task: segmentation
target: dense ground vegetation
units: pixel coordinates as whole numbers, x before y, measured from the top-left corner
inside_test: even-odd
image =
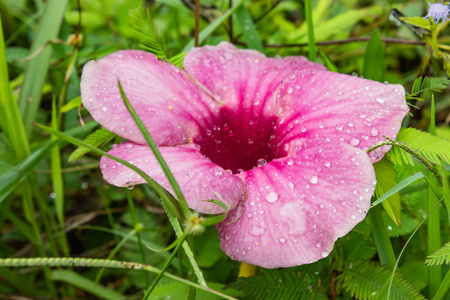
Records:
[[[141,299],[153,282],[157,283],[147,299],[273,299],[441,299],[450,299],[450,219],[450,188],[448,183],[450,158],[450,80],[450,22],[423,20],[429,7],[426,1],[377,1],[201,0],[197,8],[195,0],[1,0],[0,5],[0,190],[0,258],[0,295],[2,299]],[[382,205],[373,206],[365,220],[346,236],[338,240],[329,256],[315,263],[291,268],[270,270],[251,267],[232,260],[220,251],[219,239],[213,226],[209,226],[202,235],[187,237],[191,249],[177,247],[160,251],[177,240],[182,228],[177,228],[175,215],[167,214],[155,189],[146,184],[119,188],[106,183],[99,170],[100,152],[81,146],[66,136],[74,137],[107,152],[121,138],[99,126],[80,103],[80,76],[85,63],[121,49],[142,49],[181,67],[185,53],[195,45],[216,45],[226,40],[241,48],[255,49],[270,57],[303,56],[324,65],[331,71],[405,86],[410,113],[401,123],[404,128],[394,140],[386,139],[386,144],[394,146],[375,166],[377,185],[372,201],[382,201]],[[158,277],[159,269],[165,269],[166,276]],[[51,128],[35,127],[35,122]],[[121,262],[131,262],[148,266],[126,264]]]

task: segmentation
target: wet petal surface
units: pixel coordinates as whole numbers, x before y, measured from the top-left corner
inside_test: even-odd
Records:
[[[183,193],[190,208],[202,213],[215,214],[222,213],[223,209],[215,204],[202,201],[208,199],[218,199],[220,197],[225,204],[231,209],[235,207],[239,201],[243,200],[246,193],[246,189],[242,180],[238,177],[227,172],[219,166],[206,159],[193,144],[189,145],[172,147],[160,147],[159,149],[163,157],[171,170]],[[173,191],[164,173],[149,147],[130,142],[126,142],[116,146],[108,152],[111,155],[126,160],[139,168],[173,194]],[[128,186],[137,184],[146,183],[144,179],[133,171],[126,167],[106,157],[101,157],[100,166],[105,180],[109,183],[118,186]]]
[[[298,72],[295,77],[285,81],[280,89],[277,101],[277,105],[281,116],[278,120],[276,134],[279,138],[278,142],[287,144],[300,138],[306,140],[320,138],[328,141],[341,142],[366,150],[371,146],[384,141],[383,135],[395,139],[404,117],[410,111],[405,101],[405,91],[401,85],[390,85],[338,73],[320,72]],[[378,161],[388,151],[390,147],[382,147],[370,153],[373,162]]]
[[[364,218],[370,206],[370,201],[376,181],[373,167],[367,154],[361,150],[345,144],[315,142],[296,150],[294,156],[275,160],[262,167],[247,171],[240,175],[247,183],[248,199],[241,210],[235,209],[226,220],[217,226],[221,243],[221,249],[232,259],[267,268],[290,267],[316,261],[328,255],[332,249],[335,241],[347,233]],[[235,223],[229,222],[236,219],[236,214],[242,215]]]
[[[153,55],[147,52],[132,50],[125,50],[116,52],[98,60],[87,63],[84,68],[81,80],[81,92],[83,104],[89,111],[94,119],[107,129],[134,142],[145,144],[144,139],[124,105],[118,87],[119,78],[128,99],[150,132],[157,145],[174,145],[187,143],[191,139],[199,135],[199,131],[206,127],[211,127],[211,120],[217,112],[218,105],[197,86],[187,75],[184,71],[168,63],[159,60]]]

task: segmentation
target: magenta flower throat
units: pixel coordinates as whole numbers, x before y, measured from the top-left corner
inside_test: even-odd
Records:
[[[303,57],[269,58],[258,52],[250,50],[239,50],[229,43],[224,42],[219,45],[191,49],[184,59],[184,71],[143,51],[128,50],[116,52],[96,61],[89,62],[83,70],[81,89],[83,103],[94,119],[107,129],[129,140],[114,147],[109,153],[133,163],[170,191],[170,185],[137,127],[122,102],[117,84],[119,78],[127,96],[153,137],[180,186],[191,208],[202,213],[215,214],[224,212],[219,206],[201,200],[220,198],[231,210],[227,219],[216,227],[220,238],[221,248],[232,259],[268,268],[289,267],[313,262],[329,255],[337,238],[342,237],[364,218],[368,210],[376,181],[372,163],[380,159],[389,148],[380,148],[368,155],[364,152],[371,146],[384,140],[383,135],[395,138],[403,118],[408,113],[403,86],[374,82],[356,77],[329,72],[321,65],[310,62]],[[103,156],[100,165],[105,180],[117,187],[143,183],[143,179],[131,170]]]

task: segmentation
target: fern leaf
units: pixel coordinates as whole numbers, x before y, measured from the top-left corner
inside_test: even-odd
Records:
[[[155,27],[149,10],[143,10],[142,7],[130,12],[130,23],[134,30],[134,33],[140,43],[141,48],[154,54],[160,58],[167,59],[166,49],[164,40],[162,36]]]
[[[417,97],[420,93],[431,90],[431,91],[435,91],[439,92],[447,88],[447,87],[450,83],[450,79],[446,77],[420,77],[415,80],[415,81],[412,88],[411,94],[406,95],[409,97]]]
[[[171,57],[169,60],[172,64],[180,68],[182,68],[184,59],[186,54],[186,52],[182,52],[176,55]]]
[[[252,299],[328,299],[324,286],[319,283],[319,279],[308,273],[304,272],[293,271],[292,269],[276,269],[270,270],[262,269],[260,273],[256,276],[248,277],[241,277],[235,282],[226,286],[226,288],[232,288],[243,292]]]
[[[363,300],[368,299],[386,299],[389,284],[392,273],[392,270],[387,267],[364,261],[359,261],[344,270],[344,272],[338,277],[338,281],[342,283],[344,290],[349,293],[352,297]],[[415,288],[398,273],[396,273],[394,277],[393,283],[391,291],[390,299],[407,300],[412,300],[425,299]]]
[[[428,256],[425,262],[426,265],[427,263],[427,266],[433,266],[445,264],[450,264],[450,242],[444,245],[444,246],[437,250],[432,254]]]
[[[450,141],[446,139],[436,136],[434,136],[426,132],[420,131],[413,128],[408,128],[399,132],[397,139],[398,142],[406,143],[408,147],[416,149],[418,153],[429,161],[435,164],[440,164],[439,158],[441,158],[445,163],[450,164]]]
[[[100,147],[104,145],[110,141],[117,135],[107,130],[102,127],[91,134],[83,141],[95,147]],[[69,157],[68,161],[71,162],[77,160],[86,154],[92,150],[90,150],[84,147],[80,147],[74,151]]]

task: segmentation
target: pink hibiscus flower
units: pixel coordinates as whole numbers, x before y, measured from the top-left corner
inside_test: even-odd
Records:
[[[133,163],[170,191],[170,185],[123,103],[118,89],[117,78],[121,80],[124,91],[151,134],[179,184],[191,208],[202,213],[215,214],[224,212],[221,207],[201,200],[220,198],[231,210],[227,219],[217,226],[222,250],[233,259],[267,268],[288,267],[317,261],[330,253],[337,238],[342,237],[364,218],[369,208],[376,181],[372,163],[380,159],[389,148],[385,147],[366,155],[365,149],[384,140],[383,135],[395,138],[403,118],[408,112],[403,86],[390,85],[326,71],[323,66],[310,62],[303,57],[269,58],[254,50],[239,50],[225,41],[219,45],[192,49],[185,57],[183,70],[158,59],[152,54],[133,50],[119,51],[85,65],[82,76],[81,89],[83,103],[94,119],[107,129],[129,140],[114,147],[109,153]],[[117,187],[144,183],[143,179],[131,170],[103,156],[100,165],[105,180]]]

